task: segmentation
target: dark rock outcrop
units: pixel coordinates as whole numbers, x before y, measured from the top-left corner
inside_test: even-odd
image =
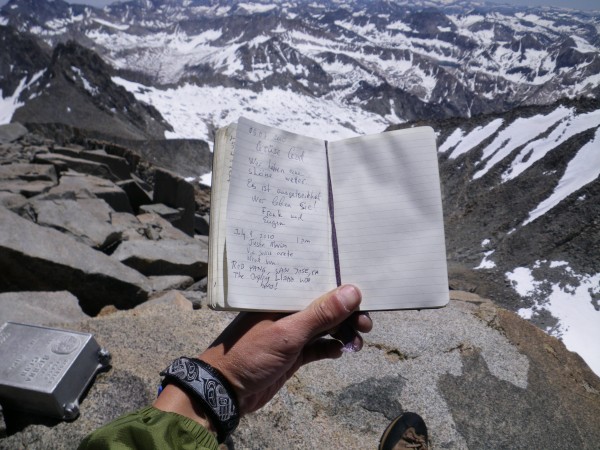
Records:
[[[16,110],[12,120],[24,123],[61,123],[127,139],[163,138],[165,131],[171,129],[155,108],[138,101],[130,92],[112,81],[113,69],[94,52],[72,41],[57,44],[40,78],[30,85],[27,92],[22,94],[24,105]]]
[[[194,212],[195,199],[193,186],[181,177],[171,172],[164,170],[156,170],[154,177],[155,187],[153,199],[154,203],[163,203],[170,207],[182,209],[181,217],[173,221],[173,225],[190,235],[194,234]]]

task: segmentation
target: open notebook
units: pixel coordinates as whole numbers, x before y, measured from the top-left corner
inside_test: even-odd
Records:
[[[315,298],[342,283],[352,283],[360,288],[363,295],[362,310],[378,310],[441,307],[447,304],[449,298],[442,207],[435,135],[430,127],[413,128],[331,142],[291,133],[241,118],[238,122],[218,131],[215,142],[211,200],[208,295],[210,305],[217,309],[289,311],[301,310]]]

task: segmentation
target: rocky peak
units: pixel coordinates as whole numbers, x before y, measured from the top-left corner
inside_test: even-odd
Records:
[[[70,20],[75,16],[79,15],[85,12],[86,6],[68,3],[62,0],[8,0],[10,1],[1,8],[2,14],[8,17],[10,22],[17,23],[28,23],[29,26],[35,25],[45,27],[48,22],[63,19]]]
[[[436,8],[427,8],[427,9],[412,11],[406,16],[406,23],[412,28],[412,32],[419,35],[423,38],[439,36],[442,33],[452,31],[456,31],[456,26],[443,12]]]
[[[120,68],[128,68],[120,74],[132,81],[145,81],[141,90],[188,84],[201,90],[203,86],[219,86],[240,90],[234,94],[245,98],[235,104],[251,102],[256,93],[276,89],[291,92],[311,102],[316,99],[330,112],[331,102],[340,101],[344,108],[355,109],[382,122],[418,119],[423,111],[429,117],[442,118],[504,111],[522,104],[549,104],[562,97],[595,96],[600,88],[594,81],[599,66],[598,34],[593,15],[550,8],[539,9],[488,5],[463,1],[367,2],[284,2],[204,0],[157,2],[141,0],[112,4],[102,10],[88,7],[83,11],[73,11],[71,18],[64,18],[65,4],[59,2],[54,17],[33,14],[30,23],[25,15],[15,16],[18,2],[13,1],[2,9],[2,15],[19,30],[32,32],[51,45],[72,39],[94,50]],[[388,98],[364,99],[364,89],[392,94]],[[228,112],[202,110],[207,122]]]
[[[37,39],[30,35],[18,32],[14,27],[0,25],[0,45],[3,49],[0,53],[0,95],[5,98],[14,94],[20,84],[27,85],[35,75],[46,69],[50,61],[51,50],[44,45]]]
[[[87,122],[86,128],[109,135],[132,139],[147,137],[162,137],[170,127],[154,107],[137,101],[132,93],[112,81],[113,69],[94,52],[73,41],[69,41],[56,46],[44,72],[20,94],[25,104],[16,110],[13,119],[20,122],[49,123],[57,122],[81,127],[82,123]],[[57,111],[62,111],[66,114],[57,116]]]

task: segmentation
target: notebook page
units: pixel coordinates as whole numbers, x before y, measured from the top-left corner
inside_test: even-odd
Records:
[[[315,298],[335,286],[332,267],[330,230],[328,206],[328,190],[325,149],[323,141],[283,131],[241,118],[238,123],[227,214],[227,264],[228,280],[227,303],[231,308],[289,311],[302,309]]]
[[[227,127],[218,130],[215,139],[211,193],[210,234],[208,278],[209,282],[207,287],[208,303],[216,309],[225,307],[225,294],[226,280],[224,280],[225,248],[225,236],[226,213],[232,162],[235,149],[235,142],[236,124],[232,124]]]
[[[330,167],[333,187],[335,224],[337,233],[342,283],[356,283],[364,294],[361,309],[371,310],[436,307],[445,305],[449,300],[443,219],[435,135],[430,127],[420,127],[339,141],[329,144]]]

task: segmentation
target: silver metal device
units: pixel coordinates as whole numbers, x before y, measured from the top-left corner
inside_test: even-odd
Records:
[[[97,372],[110,364],[110,353],[99,346],[92,334],[11,322],[7,322],[0,326],[0,402],[5,410],[12,409],[25,411],[66,420],[73,419],[79,415],[79,400]]]

